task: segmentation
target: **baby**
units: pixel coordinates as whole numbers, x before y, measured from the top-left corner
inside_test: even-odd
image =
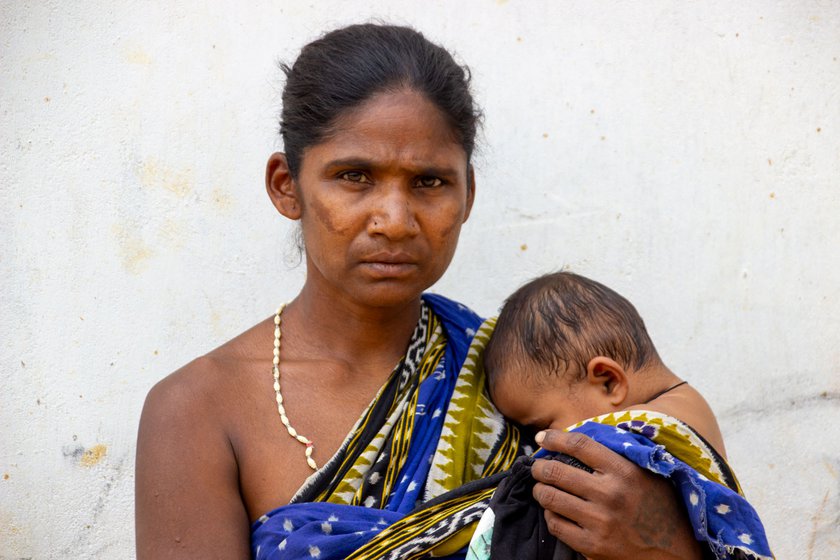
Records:
[[[569,272],[558,272],[539,277],[520,288],[506,301],[484,355],[484,361],[491,397],[500,412],[522,425],[538,429],[563,429],[591,417],[622,410],[640,409],[658,412],[677,418],[692,427],[725,459],[724,443],[713,413],[701,394],[669,370],[661,360],[648,334],[643,321],[632,304],[614,291],[597,282]]]
[[[484,363],[491,397],[501,413],[520,424],[538,429],[566,429],[586,419],[624,410],[638,409],[661,414],[616,414],[574,428],[624,456],[628,460],[672,481],[698,540],[714,558],[773,559],[761,521],[746,499],[725,459],[723,441],[715,417],[702,395],[664,366],[636,309],[623,297],[599,283],[566,271],[539,277],[516,291],[506,302],[485,350]],[[494,558],[536,558],[577,559],[584,558],[567,544],[551,537],[543,510],[533,498],[534,480],[531,469],[535,457],[520,457],[499,483],[479,522],[469,547],[468,560],[486,560]],[[570,456],[539,451],[536,456],[547,457],[593,472],[590,468]],[[658,522],[646,519],[653,527]]]

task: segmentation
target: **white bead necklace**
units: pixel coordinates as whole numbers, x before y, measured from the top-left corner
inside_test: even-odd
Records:
[[[285,303],[278,308],[274,318],[275,329],[274,332],[273,369],[274,386],[277,408],[281,421],[287,430],[290,436],[294,438],[302,444],[306,446],[305,453],[307,463],[312,470],[318,470],[317,463],[313,460],[312,455],[314,448],[314,443],[308,438],[298,433],[290,423],[283,405],[283,398],[281,393],[280,384],[279,362],[281,333],[281,315],[286,305]]]

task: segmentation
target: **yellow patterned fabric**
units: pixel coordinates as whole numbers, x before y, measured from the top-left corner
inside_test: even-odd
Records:
[[[475,489],[465,487],[468,483],[484,479],[510,468],[520,451],[520,433],[516,428],[509,426],[492,404],[485,389],[485,376],[482,364],[481,355],[495,325],[495,319],[487,319],[476,331],[452,394],[438,445],[427,481],[426,500],[438,499],[437,503],[425,506],[390,526],[347,559],[360,559],[389,557],[411,559],[425,556],[444,557],[468,545],[477,521],[494,491],[494,487],[479,483]],[[454,519],[462,517],[468,510],[473,511],[474,520],[442,538]],[[433,546],[425,546],[436,541]]]
[[[661,413],[642,410],[632,410],[606,414],[585,420],[567,429],[585,435],[647,471],[670,480],[682,502],[696,539],[705,545],[706,556],[721,560],[773,560],[763,525],[756,511],[746,500],[734,475],[724,459],[693,429],[679,420]],[[545,523],[544,512],[532,498],[533,481],[531,467],[535,458],[554,460],[589,470],[585,465],[570,457],[540,449],[534,456],[519,458],[507,479],[502,480],[476,530],[466,560],[490,560],[494,558],[579,558],[579,554],[563,543],[552,538]]]
[[[576,424],[567,429],[570,431],[588,422],[592,422],[626,429],[630,426],[655,443],[663,446],[673,455],[689,465],[702,475],[711,480],[730,487],[738,493],[743,494],[741,487],[733,472],[712,446],[690,427],[676,418],[659,412],[642,410],[630,410],[605,414]]]
[[[456,555],[466,547],[496,485],[495,477],[510,467],[518,455],[531,450],[523,445],[519,430],[505,420],[492,404],[486,391],[481,355],[495,323],[484,321],[467,308],[440,296],[425,294],[420,319],[404,357],[331,460],[308,479],[289,504],[270,511],[253,524],[251,539],[253,558],[262,560],[286,557],[351,558],[404,559]]]

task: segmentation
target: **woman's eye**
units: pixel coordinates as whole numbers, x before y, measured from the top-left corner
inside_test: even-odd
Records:
[[[431,188],[438,187],[443,185],[443,181],[437,177],[429,176],[422,176],[417,178],[417,186],[425,188]]]
[[[367,176],[363,172],[357,171],[349,171],[343,172],[340,176],[340,178],[351,182],[364,183],[368,183],[370,182]]]

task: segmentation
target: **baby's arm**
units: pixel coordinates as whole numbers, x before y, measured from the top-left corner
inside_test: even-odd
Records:
[[[723,439],[715,415],[706,401],[700,393],[689,384],[681,386],[678,391],[669,392],[647,403],[627,407],[626,410],[648,410],[665,414],[677,418],[690,426],[700,434],[726,460],[726,453]]]

